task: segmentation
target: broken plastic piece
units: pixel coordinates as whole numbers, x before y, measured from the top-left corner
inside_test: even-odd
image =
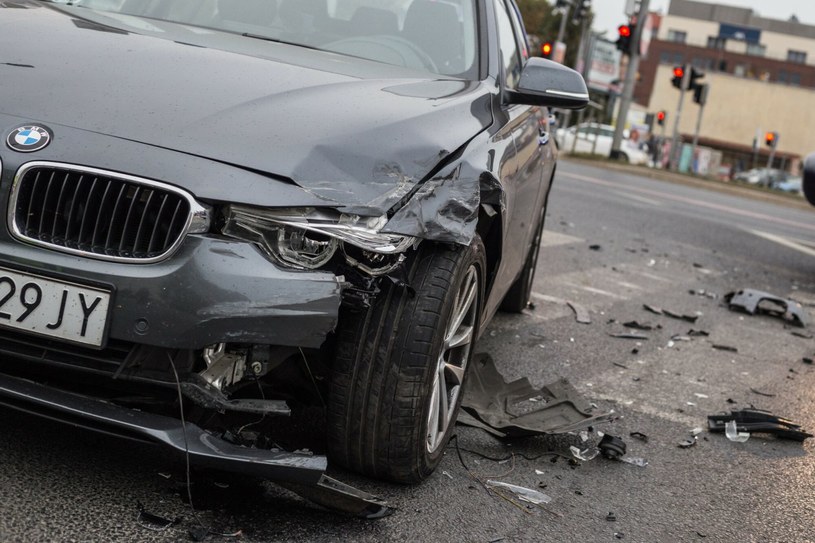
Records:
[[[646,443],[647,443],[649,439],[647,435],[641,432],[632,432],[631,431],[630,436],[634,438],[642,441]]]
[[[139,512],[137,519],[137,524],[141,527],[149,530],[162,532],[165,531],[171,527],[178,524],[183,520],[180,516],[173,519],[169,519],[146,511],[145,506],[139,501],[137,501],[137,508]]]
[[[750,434],[746,432],[739,432],[737,428],[737,424],[735,420],[729,420],[725,425],[725,435],[729,441],[742,443],[747,441],[750,437]]]
[[[623,456],[619,461],[640,467],[645,467],[648,465],[648,461],[642,458],[637,457]]]
[[[813,358],[805,357],[803,357],[802,360],[803,363],[812,365],[813,363]]]
[[[726,294],[724,298],[731,310],[740,310],[752,315],[759,313],[777,317],[797,326],[806,327],[810,320],[809,314],[804,310],[802,305],[794,300],[781,298],[766,292],[750,289],[744,289]]]
[[[552,501],[551,497],[536,490],[523,487],[499,481],[491,480],[487,480],[485,483],[487,487],[494,488],[504,488],[514,493],[520,500],[535,504],[537,505],[550,503]]]
[[[545,433],[560,433],[575,432],[601,422],[612,420],[613,412],[592,414],[592,407],[565,378],[538,389],[532,386],[528,379],[522,378],[507,384],[489,355],[481,353],[474,356],[468,376],[468,387],[462,402],[462,407],[471,417],[459,417],[459,423],[468,424],[475,418],[477,427],[487,426],[492,430],[514,437],[534,435]],[[530,402],[529,398],[535,398],[537,402]]]
[[[708,416],[708,427],[711,432],[726,432],[726,424],[731,421],[735,421],[737,432],[758,433],[767,433],[775,435],[780,438],[801,441],[814,436],[801,429],[801,425],[789,420],[773,415],[769,412],[755,409],[745,409],[740,411],[733,411],[729,414]]]
[[[643,308],[652,313],[682,320],[684,320],[691,323],[695,323],[698,318],[698,315],[689,315],[677,313],[670,310],[664,309],[656,306],[652,306],[648,304],[643,304]]]
[[[772,393],[765,392],[752,387],[751,386],[750,391],[758,395],[766,397],[775,397],[776,395]]]
[[[607,434],[605,434],[598,445],[598,447],[605,458],[612,460],[618,460],[626,454],[626,444],[621,438]]]
[[[702,330],[691,329],[687,334],[687,336],[692,337],[706,337],[710,335],[709,332]]]
[[[616,515],[612,512],[610,512],[606,515],[605,519],[608,521],[613,522],[617,520],[617,519]]]
[[[575,446],[570,446],[570,450],[573,456],[577,459],[581,461],[590,461],[600,454],[600,450],[595,447],[588,448],[581,450]]]
[[[678,443],[678,447],[684,449],[692,447],[696,445],[697,445],[698,441],[695,435],[690,439],[689,439],[682,441]]]
[[[648,340],[649,338],[648,336],[641,334],[630,332],[625,333],[610,333],[609,336],[616,338],[628,339],[643,340]]]
[[[653,330],[654,326],[649,323],[640,323],[635,320],[624,323],[623,322],[623,326],[630,329],[635,329],[647,331]]]
[[[737,353],[738,349],[735,347],[727,345],[721,344],[712,344],[712,347],[717,350],[720,350]]]
[[[575,314],[576,322],[583,324],[591,324],[591,320],[587,309],[581,305],[571,301],[566,301],[567,305],[573,310]]]

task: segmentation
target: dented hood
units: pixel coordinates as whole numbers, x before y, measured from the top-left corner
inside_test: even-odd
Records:
[[[26,122],[40,122],[52,128],[57,143],[62,125],[208,158],[291,181],[334,206],[363,214],[380,214],[397,202],[443,159],[491,123],[489,92],[479,83],[434,78],[425,73],[320,51],[138,18],[30,2],[16,2],[21,9],[0,9],[0,111]],[[3,126],[3,134],[14,127]]]

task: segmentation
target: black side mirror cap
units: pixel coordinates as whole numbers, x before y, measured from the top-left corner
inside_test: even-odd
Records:
[[[508,100],[512,103],[571,109],[582,109],[589,104],[589,95],[584,79],[578,72],[559,63],[538,57],[533,57],[528,60],[522,71],[517,89],[507,91]]]

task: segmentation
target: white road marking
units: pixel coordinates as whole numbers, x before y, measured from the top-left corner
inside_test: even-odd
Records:
[[[661,206],[662,202],[652,199],[632,194],[619,191],[611,191],[624,198],[642,203],[653,206]]]
[[[617,281],[617,284],[623,287],[628,288],[634,290],[644,290],[640,286],[630,283],[621,281]]]
[[[607,291],[587,286],[583,286],[575,285],[571,283],[562,283],[567,286],[584,290],[584,291],[617,299],[623,300],[627,300],[629,298]]]
[[[756,236],[789,248],[810,256],[815,256],[815,249],[806,246],[786,238],[765,232],[754,230],[746,230]]]
[[[581,238],[561,233],[544,230],[541,244],[542,247],[548,247],[571,244],[574,243],[583,243],[586,241]]]

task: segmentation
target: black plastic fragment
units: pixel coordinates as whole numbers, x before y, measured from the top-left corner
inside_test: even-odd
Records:
[[[803,357],[802,361],[806,364],[813,364],[813,358],[805,357]]]
[[[610,337],[626,339],[644,340],[648,340],[649,338],[647,335],[630,332],[625,333],[610,333],[609,335]]]
[[[724,432],[726,423],[735,420],[738,432],[761,433],[770,433],[780,438],[804,442],[803,441],[814,436],[801,429],[801,425],[787,419],[776,416],[769,412],[755,409],[746,409],[739,411],[733,411],[729,414],[708,416],[708,427],[711,432]]]
[[[616,521],[617,519],[617,517],[615,513],[613,512],[608,512],[608,513],[605,518],[607,521],[612,522]]]
[[[632,432],[631,431],[630,436],[634,438],[647,443],[649,439],[647,435],[641,432]]]
[[[719,350],[737,353],[738,349],[735,347],[727,345],[721,344],[712,344],[712,347],[717,350]]]
[[[649,323],[641,323],[635,320],[624,323],[623,322],[623,326],[630,329],[634,329],[646,331],[654,330],[654,326]]]
[[[177,517],[173,519],[166,518],[147,511],[143,503],[137,500],[137,508],[139,513],[137,519],[137,524],[141,527],[154,531],[164,531],[175,525],[181,523],[183,517]]]
[[[761,396],[768,397],[775,397],[776,395],[772,393],[765,392],[751,387],[750,390],[754,393]]]
[[[723,297],[731,310],[742,311],[752,315],[759,314],[764,314],[780,318],[796,326],[805,327],[809,324],[810,317],[801,304],[791,299],[785,299],[766,292],[750,289],[743,289],[729,293]]]
[[[605,458],[612,460],[618,460],[624,456],[626,452],[626,443],[620,438],[609,434],[605,434],[599,443],[598,447]]]
[[[670,310],[647,304],[643,304],[643,308],[648,311],[652,313],[686,321],[686,322],[695,323],[698,318],[698,315],[688,315],[675,312]]]

